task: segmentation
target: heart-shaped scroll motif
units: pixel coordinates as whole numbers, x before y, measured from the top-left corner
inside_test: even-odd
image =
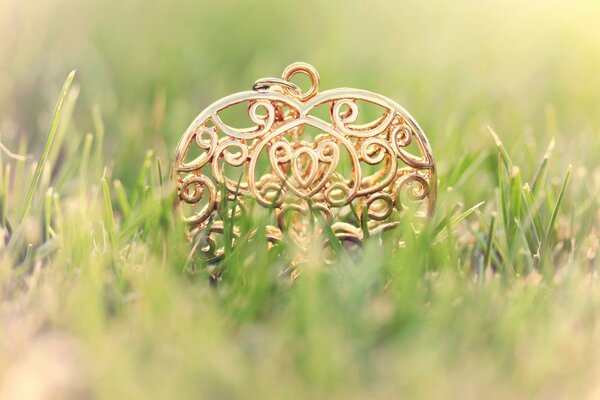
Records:
[[[290,143],[283,137],[279,137],[271,146],[269,151],[272,170],[290,192],[301,198],[306,199],[311,197],[322,189],[330,181],[339,161],[339,145],[333,140],[329,139],[314,143],[302,142]]]
[[[305,189],[316,179],[318,171],[318,158],[316,152],[311,147],[300,147],[294,151],[291,157],[291,169],[293,178],[298,182],[298,188]]]

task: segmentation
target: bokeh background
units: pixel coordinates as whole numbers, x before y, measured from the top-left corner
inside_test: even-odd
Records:
[[[528,159],[532,140],[546,144],[553,136],[562,150],[556,164],[591,165],[599,152],[600,100],[600,5],[596,0],[527,2],[519,1],[443,1],[427,2],[381,1],[225,1],[3,0],[0,14],[0,133],[2,142],[14,149],[20,138],[26,137],[41,145],[59,88],[70,69],[77,69],[77,81],[82,89],[75,112],[76,128],[82,132],[92,131],[92,109],[98,107],[106,128],[107,150],[114,161],[115,175],[127,182],[149,147],[167,158],[186,126],[207,104],[229,93],[245,90],[259,77],[277,75],[291,62],[302,60],[314,64],[321,73],[323,89],[349,85],[383,93],[406,107],[419,120],[431,142],[442,171],[468,150],[479,151],[492,143],[485,126],[493,127],[518,159]]]
[[[600,294],[596,269],[599,251],[600,127],[600,0],[289,1],[85,0],[0,0],[0,133],[2,173],[14,179],[1,190],[2,217],[13,222],[13,231],[1,226],[0,233],[12,239],[7,251],[0,242],[0,374],[16,394],[33,387],[48,395],[44,382],[63,379],[85,388],[69,398],[397,398],[400,391],[408,398],[535,398],[544,399],[599,398]],[[272,276],[278,261],[245,243],[232,278],[215,291],[200,272],[185,270],[188,242],[172,228],[173,218],[160,186],[151,180],[158,156],[165,168],[182,133],[203,108],[227,94],[248,89],[257,78],[277,75],[295,60],[309,62],[321,72],[321,89],[350,86],[382,93],[405,107],[422,126],[433,148],[441,180],[436,224],[456,206],[460,212],[485,200],[479,215],[471,215],[435,249],[425,238],[400,255],[368,245],[359,268],[330,274],[315,267],[293,286]],[[551,271],[530,270],[526,277],[511,273],[539,263],[524,238],[501,264],[516,268],[477,276],[492,229],[482,222],[500,216],[503,204],[499,191],[509,187],[519,202],[521,182],[531,182],[552,139],[556,143],[548,164],[548,179],[538,188],[542,220],[547,226]],[[27,182],[41,153],[61,86],[72,69],[77,71],[57,138],[27,219],[17,220]],[[489,128],[496,132],[520,170],[498,179],[498,152]],[[569,164],[573,170],[560,212],[550,217]],[[532,235],[530,216],[523,206],[512,221]],[[494,238],[501,246],[512,233],[498,222]],[[486,257],[501,247],[490,239]],[[145,158],[152,166],[140,173]]]

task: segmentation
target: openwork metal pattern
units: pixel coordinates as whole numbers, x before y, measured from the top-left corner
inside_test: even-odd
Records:
[[[425,219],[433,211],[436,195],[435,164],[429,144],[422,130],[409,113],[393,101],[381,95],[363,90],[343,88],[319,92],[319,76],[314,67],[304,63],[296,63],[287,67],[280,78],[267,78],[257,81],[251,90],[227,96],[209,106],[191,124],[181,139],[176,150],[173,168],[180,208],[193,236],[202,234],[204,242],[200,249],[208,258],[217,259],[223,250],[218,237],[225,232],[220,210],[224,194],[237,204],[237,216],[249,211],[250,204],[274,210],[274,216],[266,231],[271,242],[281,241],[286,231],[299,247],[307,246],[304,234],[318,212],[341,241],[361,244],[366,230],[371,234],[394,228],[407,211]],[[225,114],[231,109],[242,109],[247,122],[243,128],[232,127]],[[310,88],[305,93],[290,80],[297,74],[305,74],[310,81]],[[235,241],[240,232],[234,226],[233,235]],[[236,216],[230,215],[229,219],[235,223]]]

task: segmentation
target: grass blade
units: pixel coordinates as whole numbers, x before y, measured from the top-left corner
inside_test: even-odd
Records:
[[[503,157],[501,152],[498,159],[498,183],[500,199],[500,206],[502,213],[502,219],[504,230],[508,235],[509,227],[509,223],[508,208],[507,197],[505,189],[504,166]]]
[[[507,150],[497,134],[496,133],[490,126],[486,127],[492,136],[496,146],[502,156],[502,160],[506,165],[507,168],[510,172],[513,168],[513,163],[509,155]]]
[[[481,165],[485,161],[489,155],[489,151],[484,150],[479,152],[477,156],[473,158],[473,154],[469,154],[465,156],[457,168],[455,168],[451,176],[447,180],[447,184],[455,190],[461,187],[467,180]]]
[[[549,158],[555,146],[555,142],[554,137],[550,143],[536,172],[533,179],[532,188],[532,193],[537,193],[540,182],[544,179],[546,172]]]
[[[34,194],[40,179],[47,158],[50,151],[59,126],[65,98],[69,92],[72,83],[75,75],[75,69],[68,76],[62,88],[62,90],[54,111],[50,127],[41,157],[37,165],[32,179],[27,190],[26,198],[23,204],[19,220],[20,223],[25,219],[30,209]]]
[[[517,226],[515,221],[521,220],[521,206],[523,194],[522,189],[523,185],[519,168],[515,166],[511,172],[510,181],[510,228],[508,237],[509,249],[514,250],[515,243],[517,232]]]
[[[437,234],[434,239],[434,244],[438,243],[444,237],[443,235],[452,228],[465,219],[474,212],[482,206],[486,202],[482,201],[473,206],[443,226],[442,228]]]
[[[7,163],[3,172],[2,183],[0,189],[0,221],[3,226],[7,224],[8,218],[8,211],[9,193],[11,174],[11,164]]]
[[[117,203],[124,219],[127,220],[131,214],[131,207],[129,203],[125,189],[121,181],[117,179],[113,183],[113,187],[115,191]]]
[[[29,157],[26,155],[22,155],[11,152],[7,147],[0,142],[0,151],[4,153],[7,157],[16,161],[26,161]]]
[[[116,239],[116,230],[113,210],[111,197],[110,192],[107,181],[105,176],[104,176],[101,183],[102,187],[104,207],[104,225],[107,230],[111,244],[114,246]]]
[[[53,190],[50,186],[46,193],[44,207],[44,228],[43,232],[44,236],[44,241],[48,241],[50,239],[51,235],[52,210],[53,206],[53,199],[54,197]]]
[[[152,174],[151,167],[152,169],[152,159],[155,153],[151,150],[147,150],[142,167],[137,179],[136,186],[136,190],[132,198],[132,204],[136,204],[139,200],[144,198],[148,190],[148,184],[147,182],[148,178],[148,174]]]
[[[499,257],[497,261],[499,266],[500,265],[506,266],[506,263],[509,259],[508,254],[508,250],[495,234],[493,236],[494,243],[493,244],[495,248],[499,255]],[[482,226],[482,230],[490,231],[491,222],[487,220],[484,214],[478,209],[473,212],[477,215]]]
[[[163,169],[160,157],[156,157],[156,162],[157,172],[158,182],[159,188],[161,192],[161,197],[162,195],[162,191],[164,186],[163,177]]]
[[[552,230],[555,224],[558,214],[564,195],[571,173],[572,169],[572,165],[569,165],[555,204],[544,236],[544,240],[546,244],[550,236]]]
[[[523,189],[524,196],[526,201],[525,202],[528,208],[529,213],[534,225],[534,231],[539,244],[544,234],[544,230],[539,213],[537,205],[535,203],[532,191],[528,184],[525,182]]]
[[[102,165],[104,140],[105,134],[105,130],[101,112],[100,108],[97,104],[92,107],[92,121],[94,129],[96,146],[96,153],[95,155],[96,159],[95,161],[97,166]]]
[[[432,234],[435,238],[444,228],[447,228],[449,223],[458,210],[462,208],[462,204],[457,202],[442,220],[438,222],[434,229],[432,230]]]
[[[237,211],[239,195],[243,176],[243,174],[240,174],[236,187],[236,188],[232,202],[231,213],[231,218],[229,221],[229,226],[223,228],[229,230],[229,237],[233,241],[236,215]],[[229,213],[229,210],[224,210],[228,213]],[[233,243],[230,244],[233,246]]]
[[[490,267],[491,263],[491,257],[493,245],[494,232],[496,219],[495,215],[492,215],[489,230],[488,238],[486,246],[484,261],[483,266],[483,270],[481,276],[483,276]]]

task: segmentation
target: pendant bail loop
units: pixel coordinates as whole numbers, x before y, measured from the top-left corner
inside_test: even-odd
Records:
[[[298,98],[300,101],[305,102],[314,97],[318,93],[320,82],[320,78],[318,72],[315,67],[307,63],[301,62],[296,62],[291,64],[285,68],[282,74],[282,78],[286,81],[291,82],[292,77],[298,74],[304,74],[308,76],[311,85],[309,89],[306,93],[301,94]]]
[[[320,79],[318,72],[312,65],[301,62],[296,62],[285,68],[281,78],[269,77],[257,80],[252,86],[252,90],[260,92],[278,92],[292,96],[303,102],[305,102],[312,98],[317,94],[319,89]],[[298,74],[303,74],[307,76],[310,81],[310,87],[307,92],[303,93],[299,86],[291,81],[292,77]]]
[[[292,95],[295,97],[299,97],[302,93],[301,89],[295,84],[284,79],[272,77],[268,77],[257,80],[252,86],[252,90],[260,92],[272,92],[270,91],[280,92],[285,94]]]

